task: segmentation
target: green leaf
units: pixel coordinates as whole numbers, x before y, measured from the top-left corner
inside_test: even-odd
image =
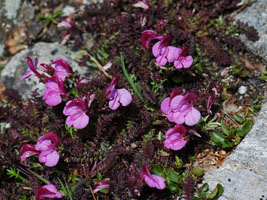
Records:
[[[171,183],[166,187],[171,191],[169,192],[175,193],[176,193],[176,192],[178,189],[178,185],[173,183]]]
[[[233,143],[228,140],[224,139],[226,140],[222,143],[222,148],[224,149],[233,147],[235,145]]]
[[[225,140],[225,138],[221,135],[223,134],[218,133],[220,132],[214,131],[211,133],[211,138],[213,142],[215,142],[218,146],[222,146],[221,145]]]
[[[216,188],[209,194],[207,198],[213,200],[217,199],[221,196],[223,192],[223,188],[221,184],[217,184]]]
[[[242,127],[241,130],[237,131],[237,133],[240,137],[244,137],[251,129],[253,125],[253,121],[251,120],[249,120],[245,122]]]
[[[157,165],[152,165],[151,172],[151,173],[161,176],[162,175],[163,169]]]
[[[181,179],[177,173],[173,168],[166,168],[165,171],[167,175],[167,176],[172,182],[179,183],[181,182]]]
[[[50,184],[50,182],[36,173],[29,169],[27,170],[35,176],[46,184]]]
[[[192,170],[192,172],[195,176],[199,177],[203,176],[205,172],[204,169],[198,167],[194,167]]]
[[[229,134],[229,132],[223,120],[221,120],[221,128],[224,133],[228,136]]]
[[[240,123],[242,123],[246,120],[244,118],[237,114],[234,114],[233,116],[236,121]]]

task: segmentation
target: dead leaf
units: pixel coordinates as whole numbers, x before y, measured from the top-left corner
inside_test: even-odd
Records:
[[[244,67],[249,70],[253,70],[254,69],[254,65],[249,61],[245,58],[242,59],[242,60],[244,63]]]
[[[26,32],[26,26],[24,25],[20,25],[18,29],[14,30],[14,32],[10,35],[9,36],[5,44],[6,44],[7,47],[9,52],[13,55],[19,51],[23,49],[27,46],[26,43],[26,37],[27,39]]]
[[[264,73],[265,69],[264,65],[261,63],[257,64],[255,64],[256,68],[262,73]]]

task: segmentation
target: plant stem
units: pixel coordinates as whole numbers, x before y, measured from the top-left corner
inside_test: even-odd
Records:
[[[123,72],[126,78],[129,82],[135,92],[144,103],[146,104],[146,103],[141,93],[137,88],[135,84],[131,78],[130,78],[129,74],[128,74],[126,69],[125,66],[123,54],[121,52],[120,56],[122,67]]]

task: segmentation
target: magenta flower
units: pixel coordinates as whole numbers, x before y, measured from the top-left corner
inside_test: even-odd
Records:
[[[162,40],[159,41],[153,45],[152,50],[153,55],[156,57],[156,61],[159,65],[163,66],[166,65],[168,60],[167,59],[168,53],[169,55],[169,50],[168,46],[167,46],[171,38],[169,35],[162,37]]]
[[[150,174],[149,168],[147,164],[146,163],[143,167],[143,168],[140,175],[142,179],[144,179],[148,186],[154,188],[154,187],[161,190],[165,188],[166,184],[165,186],[165,179],[162,177],[154,174]]]
[[[66,77],[67,77],[73,74],[72,68],[70,66],[64,59],[57,58],[52,64],[55,64],[55,69],[54,76],[58,78],[60,80],[64,81]]]
[[[165,139],[164,144],[165,148],[175,150],[179,150],[183,148],[186,145],[187,141],[183,139],[186,133],[186,130],[184,126],[182,125],[175,125],[175,127],[168,130],[165,136]]]
[[[187,52],[188,54],[188,49],[189,48],[185,47],[181,49],[179,48],[178,47],[179,51],[178,55],[180,55],[175,59],[174,64],[175,68],[178,69],[184,68],[188,68],[192,65],[193,61],[193,60],[192,56],[186,56]]]
[[[20,158],[23,163],[28,157],[30,157],[34,155],[38,155],[39,153],[36,149],[34,145],[28,144],[26,144],[22,146],[20,150]]]
[[[110,99],[109,104],[109,108],[113,110],[117,110],[121,103],[124,106],[126,106],[130,104],[132,100],[132,96],[130,92],[124,88],[120,89],[116,89],[116,86],[118,82],[120,77],[117,74],[112,80],[112,81],[106,90],[106,94],[109,99]]]
[[[193,93],[188,93],[184,96],[180,95],[177,91],[178,90],[174,90],[171,95],[171,97],[168,97],[163,100],[161,104],[161,109],[164,114],[168,115],[168,118],[170,122],[174,122],[177,124],[182,124],[184,123],[189,126],[193,126],[194,125],[200,120],[201,116],[200,112],[195,108],[193,107],[193,103],[197,96]]]
[[[56,166],[59,160],[59,156],[60,157],[56,150],[56,149],[58,145],[58,136],[54,133],[50,132],[40,137],[37,142],[36,147],[35,145],[36,150],[41,151],[41,153],[39,156],[39,162],[44,163],[45,163],[46,166],[51,167]]]
[[[53,184],[47,184],[49,185],[40,186],[42,187],[37,187],[35,194],[36,196],[36,200],[40,200],[46,198],[62,198],[62,195],[56,188]]]
[[[156,33],[152,30],[145,30],[142,34],[141,39],[141,43],[143,47],[144,48],[148,48],[150,42],[155,39],[160,40],[164,37],[163,36],[159,34],[154,34]]]
[[[133,7],[145,9],[143,10],[146,10],[150,8],[150,4],[145,0],[141,0],[143,1],[138,1],[137,3],[133,4]]]
[[[29,56],[27,59],[28,59],[28,64],[30,69],[27,71],[26,72],[19,80],[20,81],[21,81],[33,75],[38,76],[36,77],[41,77],[41,74],[37,71],[38,59],[39,58],[35,58],[33,63],[32,60]]]
[[[109,189],[110,185],[110,182],[108,181],[103,180],[105,181],[101,181],[97,183],[96,183],[95,187],[93,191],[93,193],[95,193],[101,190],[105,189]]]
[[[61,95],[66,95],[66,91],[65,90],[63,81],[55,77],[53,77],[49,79],[48,80],[45,84],[46,90],[44,93],[43,98],[47,104],[51,106],[55,106],[61,103],[62,99],[61,100]]]
[[[65,106],[63,112],[64,115],[68,116],[66,120],[66,124],[70,127],[73,126],[74,128],[81,129],[85,128],[89,122],[89,116],[86,115],[88,108],[85,102],[79,99],[73,99],[75,100],[68,101]],[[91,102],[90,103],[91,105]]]
[[[73,24],[74,24],[73,20],[67,18],[63,18],[65,19],[61,19],[63,20],[59,23],[57,25],[58,28],[64,28],[68,29],[72,28]]]

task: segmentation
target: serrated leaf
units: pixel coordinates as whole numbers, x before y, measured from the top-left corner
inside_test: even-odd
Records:
[[[207,198],[213,200],[217,199],[221,196],[223,192],[223,188],[221,184],[217,184],[216,188],[209,194]]]

